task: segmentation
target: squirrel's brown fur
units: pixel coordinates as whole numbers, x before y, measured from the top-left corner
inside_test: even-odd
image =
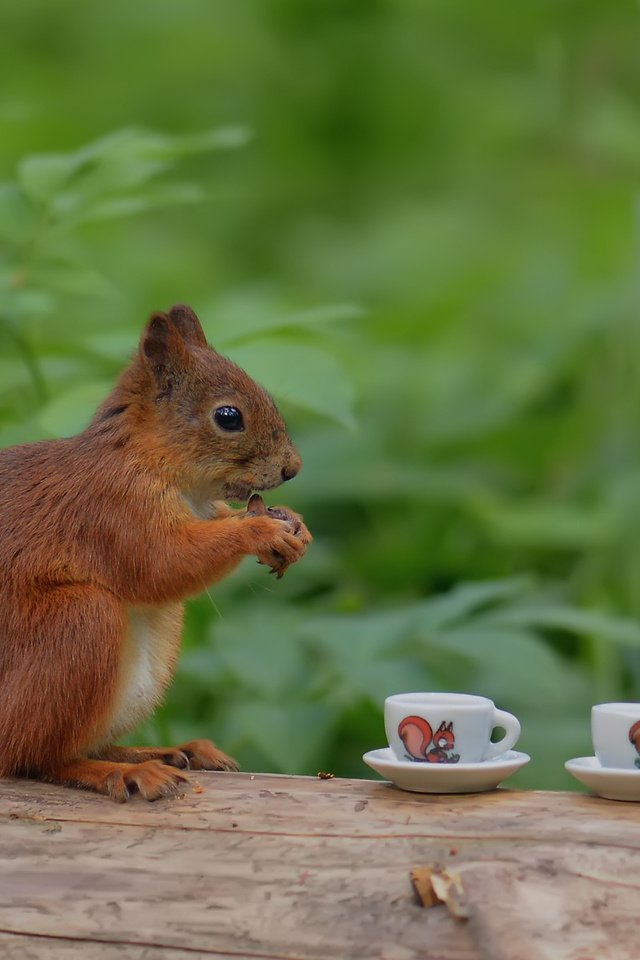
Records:
[[[306,527],[269,516],[230,510],[224,499],[245,500],[251,491],[273,488],[296,474],[302,464],[272,399],[242,370],[208,346],[195,313],[179,305],[166,314],[153,314],[143,334],[139,351],[85,431],[74,437],[0,450],[0,776],[23,775],[94,789],[123,801],[135,789],[150,800],[174,791],[185,778],[174,767],[233,768],[235,763],[208,741],[194,741],[179,748],[143,749],[113,747],[114,740],[150,714],[173,676],[179,647],[184,599],[225,576],[248,554],[280,572],[302,555],[311,539]],[[220,428],[213,419],[214,410],[229,405],[241,412],[245,428],[232,433]]]

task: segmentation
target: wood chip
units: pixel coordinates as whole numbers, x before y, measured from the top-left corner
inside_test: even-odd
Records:
[[[201,794],[205,791],[201,784],[197,781],[196,780],[193,786],[193,793],[197,794]]]
[[[433,890],[439,900],[445,904],[452,915],[459,919],[468,919],[469,913],[462,882],[460,875],[453,871],[443,870],[432,875],[431,882]]]
[[[435,864],[420,868],[414,868],[410,874],[411,883],[419,903],[426,908],[431,908],[439,904],[444,904],[452,915],[458,919],[467,919],[469,915],[461,877],[458,873],[441,868]]]
[[[416,895],[419,904],[426,908],[430,908],[440,903],[433,889],[431,882],[433,869],[429,867],[411,869],[410,877],[413,889]]]
[[[334,779],[335,778],[335,774],[328,772],[320,771],[317,775],[318,778],[324,780]]]

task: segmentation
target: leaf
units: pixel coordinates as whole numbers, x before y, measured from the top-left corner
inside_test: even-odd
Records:
[[[424,665],[414,659],[397,655],[396,650],[406,639],[415,624],[418,607],[414,604],[391,611],[381,611],[371,614],[347,616],[330,616],[314,619],[303,625],[300,631],[301,636],[309,638],[315,646],[328,660],[329,674],[339,679],[344,688],[369,697],[376,703],[380,703],[388,694],[409,689],[423,689],[433,683]]]
[[[364,422],[358,432],[358,441],[354,444],[353,435],[338,431],[332,426],[308,431],[302,438],[300,447],[305,465],[305,481],[300,493],[312,500],[345,502],[351,498],[359,503],[367,501],[381,501],[386,505],[391,500],[411,499],[420,504],[430,500],[446,504],[457,503],[474,494],[479,485],[471,464],[452,465],[432,462],[423,457],[419,463],[411,462],[410,456],[394,457],[383,445],[386,438],[375,433],[370,423]]]
[[[399,692],[416,691],[434,689],[437,685],[434,675],[425,665],[409,658],[372,658],[360,662],[357,671],[348,674],[345,669],[340,673],[347,689],[347,696],[350,702],[355,692],[366,696],[376,705],[383,703],[386,697]]]
[[[32,270],[30,274],[30,283],[34,286],[42,289],[88,296],[112,296],[115,292],[113,285],[101,274],[90,265],[77,261],[51,260],[38,263]]]
[[[17,387],[23,387],[29,385],[30,381],[29,371],[25,364],[21,364],[15,356],[13,359],[0,358],[0,394],[14,390]]]
[[[316,328],[328,323],[350,322],[363,316],[365,311],[355,303],[322,304],[311,308],[290,312],[274,299],[270,291],[258,287],[240,290],[209,305],[201,311],[202,324],[211,342],[217,345],[238,342],[254,335],[289,330]]]
[[[408,606],[388,611],[378,611],[363,615],[318,617],[308,620],[301,628],[301,635],[314,641],[318,648],[330,656],[344,668],[353,669],[362,663],[392,653],[399,643],[406,638],[418,619],[419,607],[413,604]]]
[[[209,644],[185,651],[179,660],[178,672],[179,676],[184,678],[191,688],[195,685],[209,691],[219,678],[223,676],[224,666],[219,654]]]
[[[619,92],[593,98],[579,120],[577,134],[583,148],[595,157],[595,162],[604,162],[626,165],[631,169],[635,168],[640,160],[640,134],[638,130],[638,115],[637,106],[630,97],[626,98]]]
[[[36,317],[44,317],[53,313],[57,302],[51,292],[27,287],[18,287],[14,286],[4,291],[2,307],[2,312],[18,321],[25,322]]]
[[[640,647],[640,626],[637,622],[598,611],[584,610],[566,606],[539,603],[531,606],[518,606],[500,611],[494,614],[494,622],[506,626],[523,626],[531,628],[543,628],[567,631],[578,635],[596,638],[623,646]]]
[[[29,199],[40,202],[48,201],[65,187],[82,162],[77,154],[30,155],[19,162],[17,169],[18,182]]]
[[[254,701],[237,704],[230,708],[227,717],[228,727],[236,732],[237,741],[247,740],[256,745],[277,771],[293,774],[309,773],[316,769],[333,731],[335,721],[332,713],[325,704],[315,703],[302,704],[283,702],[278,705]]]
[[[531,762],[520,772],[517,784],[519,788],[541,790],[578,789],[575,780],[563,769],[564,763],[568,758],[593,754],[590,736],[589,723],[590,708],[588,704],[572,704],[568,699],[561,708],[541,710],[537,704],[524,705],[518,714],[522,727],[522,736],[516,748],[531,755]]]
[[[542,639],[527,631],[498,625],[473,622],[460,628],[429,635],[428,643],[432,647],[439,647],[475,661],[477,671],[474,680],[478,692],[483,692],[502,703],[506,701],[546,709],[551,706],[558,708],[569,700],[574,702],[586,688],[580,666],[566,662]]]
[[[99,405],[112,388],[112,384],[103,382],[91,382],[75,386],[45,405],[38,417],[39,424],[51,436],[57,437],[61,436],[66,437],[74,435],[85,428]]]
[[[237,124],[218,127],[202,133],[181,136],[174,138],[173,149],[180,154],[188,154],[213,150],[234,150],[246,146],[251,140],[253,135],[251,128],[245,125]]]
[[[150,162],[166,163],[182,156],[220,149],[236,149],[247,144],[251,138],[251,129],[242,125],[228,125],[192,134],[180,135],[172,135],[142,128],[134,127],[125,128],[107,135],[83,147],[76,153],[81,162],[107,157],[111,158],[124,156]]]
[[[198,186],[187,183],[167,183],[155,190],[148,190],[144,193],[133,196],[123,196],[97,202],[89,205],[84,209],[79,210],[72,219],[73,225],[122,218],[166,207],[202,203],[207,200],[207,196]]]
[[[143,207],[139,207],[140,198],[125,195],[141,188],[152,179],[168,169],[182,156],[215,149],[229,149],[241,146],[248,141],[248,130],[240,127],[228,127],[185,136],[172,136],[142,129],[129,128],[118,131],[84,146],[76,151],[63,154],[36,155],[24,158],[18,166],[18,181],[28,198],[48,204],[53,215],[62,220],[102,219],[170,203],[197,202],[201,195],[192,186],[168,186],[154,198],[147,198]],[[96,209],[93,216],[89,212],[92,207]]]
[[[499,580],[492,580],[461,584],[448,592],[424,602],[420,605],[418,619],[421,631],[434,631],[453,625],[467,618],[486,606],[513,599],[527,592],[531,587],[531,579],[523,576]]]
[[[582,505],[575,503],[554,503],[549,501],[538,503],[507,503],[483,493],[470,498],[469,504],[482,522],[489,528],[493,535],[508,543],[549,549],[566,548],[581,548],[610,542],[619,527],[617,514],[607,505]]]
[[[258,607],[250,610],[248,615],[221,620],[215,624],[213,632],[215,648],[220,661],[234,676],[240,685],[245,686],[263,698],[278,701],[282,696],[296,692],[304,678],[304,662],[297,628],[301,617],[295,610]]]
[[[354,387],[344,371],[331,355],[321,349],[287,341],[263,339],[230,349],[229,356],[278,399],[333,419],[348,429],[353,429],[355,425],[354,410]]]
[[[12,182],[0,183],[0,238],[10,242],[13,247],[26,241],[33,231],[35,218],[33,208],[17,185]]]
[[[112,329],[103,332],[89,335],[84,341],[84,345],[99,356],[108,358],[112,360],[121,362],[133,354],[138,342],[138,332],[128,329]]]

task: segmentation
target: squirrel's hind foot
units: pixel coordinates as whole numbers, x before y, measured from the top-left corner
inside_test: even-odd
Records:
[[[178,749],[188,757],[190,768],[194,770],[206,770],[237,771],[239,767],[237,761],[215,746],[212,741],[205,739],[198,739],[181,745]]]
[[[173,748],[111,746],[103,748],[95,757],[98,759],[130,764],[140,764],[150,760],[156,760],[164,764],[181,769],[206,770],[235,771],[239,769],[236,760],[222,751],[209,739],[197,739]]]
[[[73,787],[91,790],[109,797],[116,802],[126,802],[132,794],[138,792],[143,799],[150,801],[175,795],[189,780],[175,769],[157,760],[147,760],[141,763],[121,763],[104,760],[77,760],[69,763],[46,778],[51,782]]]

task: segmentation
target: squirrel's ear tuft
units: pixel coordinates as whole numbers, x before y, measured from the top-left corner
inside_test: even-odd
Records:
[[[143,333],[140,347],[142,355],[153,365],[163,365],[169,352],[170,330],[168,318],[164,313],[153,313]]]
[[[158,383],[164,383],[169,371],[174,371],[182,366],[187,362],[188,356],[181,336],[173,323],[166,314],[157,312],[151,316],[143,333],[140,345],[140,353],[142,358],[151,369],[155,379]]]
[[[185,342],[200,346],[207,346],[207,340],[199,320],[195,313],[189,306],[182,304],[177,304],[170,309],[169,313],[169,317],[183,338]]]

